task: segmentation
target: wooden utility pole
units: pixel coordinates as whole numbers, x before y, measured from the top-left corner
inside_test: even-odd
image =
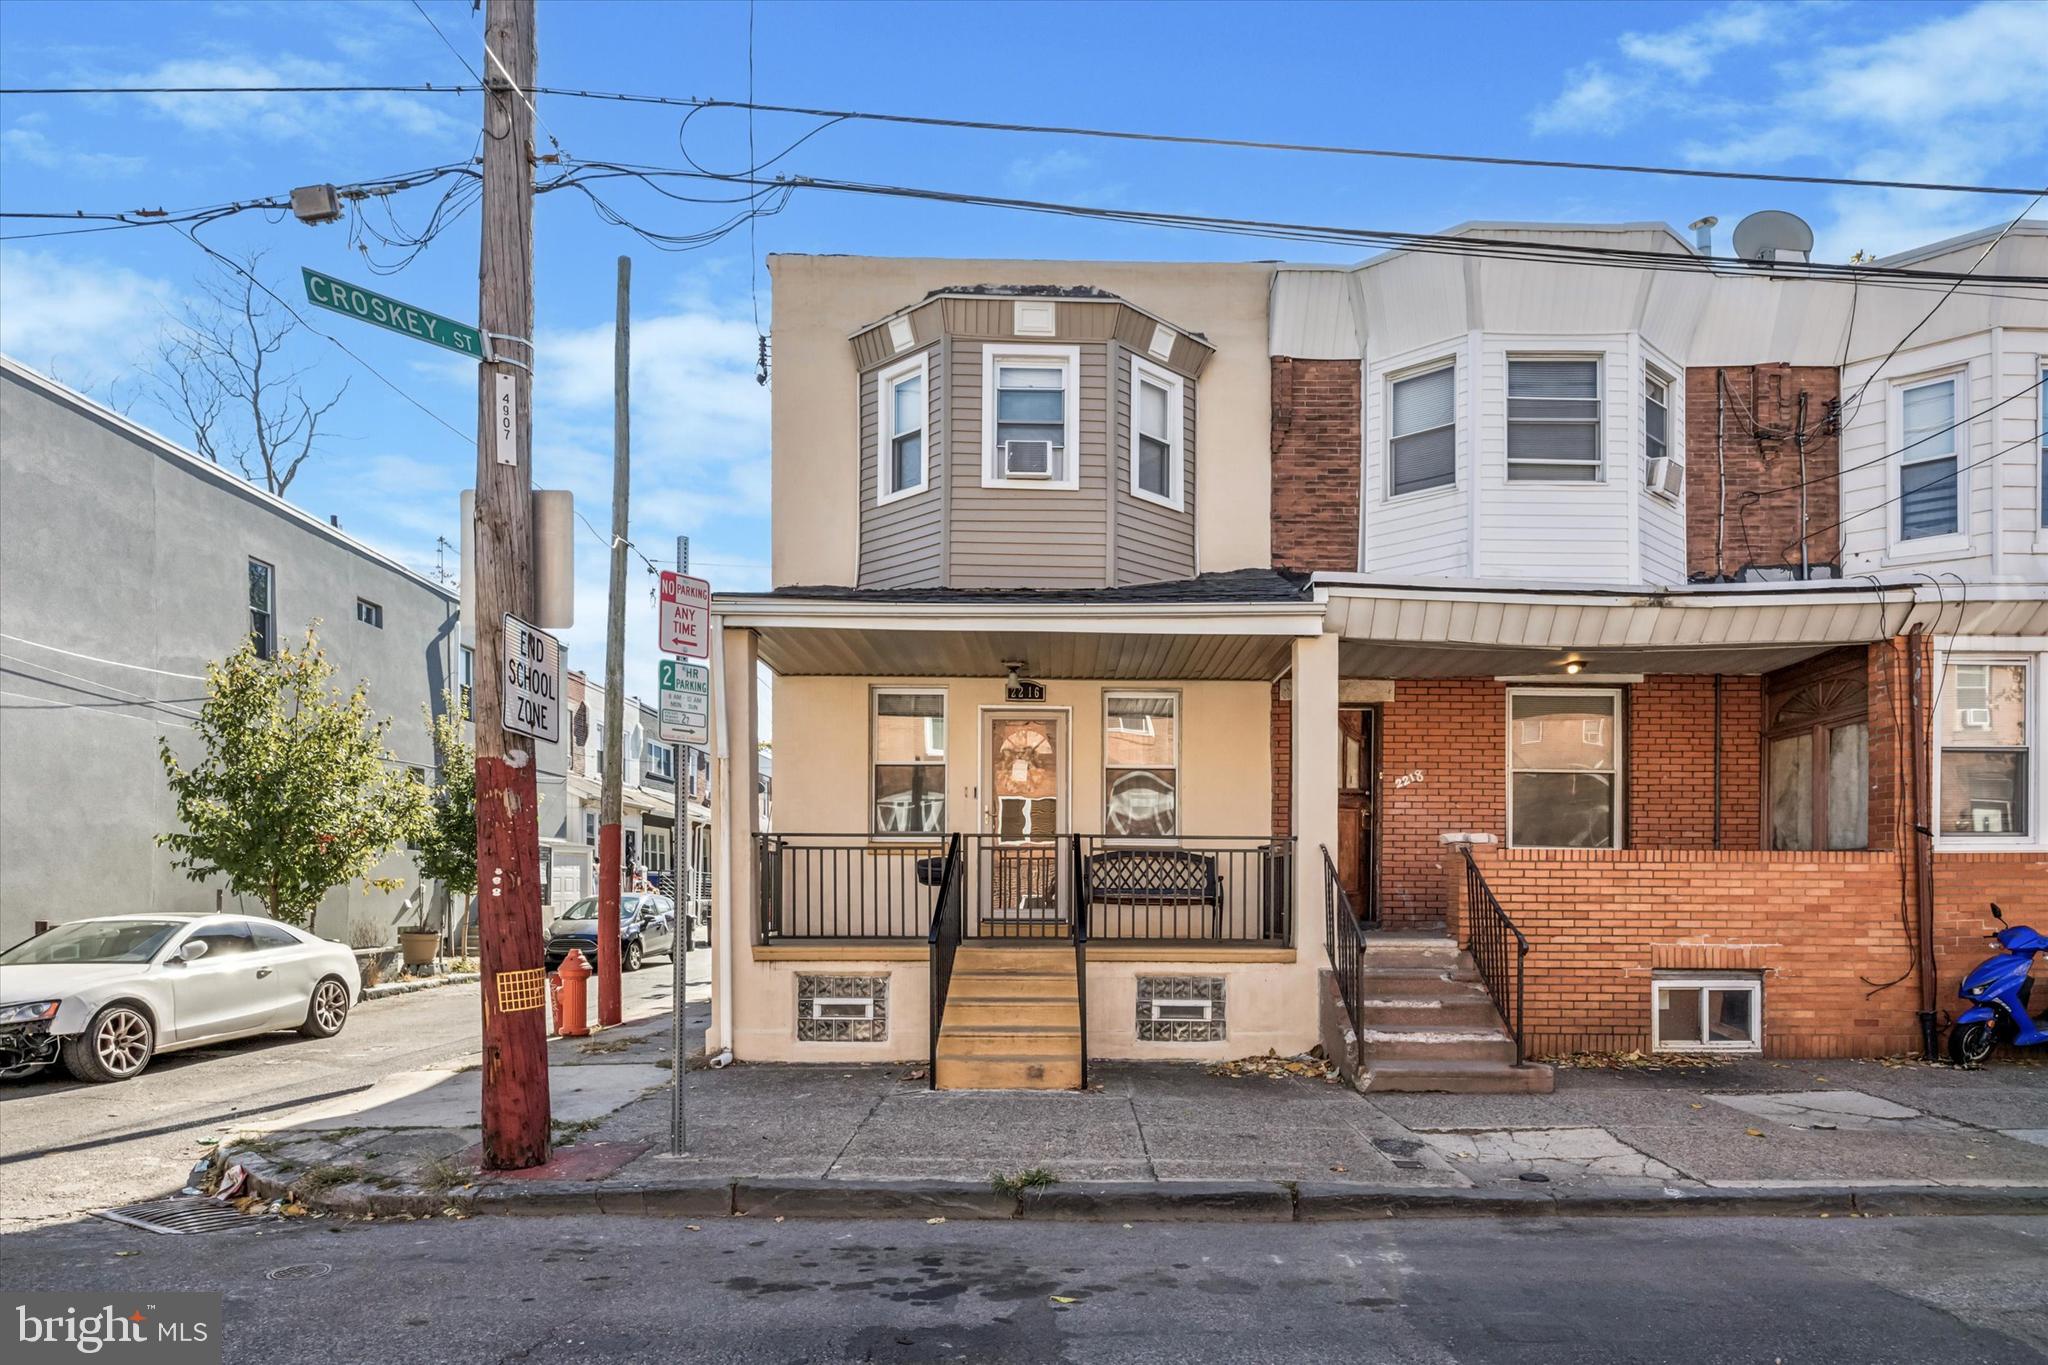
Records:
[[[472,694],[476,764],[477,860],[483,1019],[482,1120],[484,1166],[491,1169],[520,1169],[543,1164],[551,1153],[535,740],[502,729],[506,672],[505,614],[531,621],[536,613],[531,482],[533,111],[526,93],[534,83],[536,51],[534,0],[489,0],[486,27],[479,320],[492,359],[479,365],[478,450],[475,503],[475,677]],[[510,410],[500,413],[501,390]]]
[[[624,868],[622,864],[622,784],[626,742],[624,715],[624,630],[630,473],[629,383],[630,344],[630,258],[618,257],[615,338],[615,414],[612,531],[605,670],[605,716],[606,738],[602,776],[598,905],[598,1021],[601,1027],[622,1023],[620,900]]]

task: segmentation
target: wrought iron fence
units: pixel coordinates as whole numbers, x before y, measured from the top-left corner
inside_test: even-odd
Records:
[[[1357,915],[1325,845],[1321,849],[1324,866],[1325,944],[1342,1003],[1351,1027],[1354,1050],[1360,1046],[1363,1035],[1364,974],[1367,958],[1367,925]],[[1354,1065],[1359,1058],[1354,1051]]]
[[[1081,865],[1082,855],[1080,840],[1069,840],[1069,847],[1072,863],[1072,884],[1075,889],[1075,912],[1072,919],[1071,934],[1075,955],[1076,986],[1079,1040],[1080,1089],[1085,1092],[1088,1086],[1088,1031],[1086,947],[1090,934],[1090,906],[1087,881]]]
[[[1524,1026],[1523,1013],[1527,940],[1500,905],[1468,849],[1462,849],[1466,870],[1466,946],[1496,1009],[1513,1034],[1518,1067],[1524,1060]]]
[[[956,835],[949,839],[940,872],[938,893],[927,936],[930,953],[929,1067],[928,1079],[931,1089],[938,1088],[938,1048],[946,1002],[958,949],[962,940],[964,924],[962,836]]]

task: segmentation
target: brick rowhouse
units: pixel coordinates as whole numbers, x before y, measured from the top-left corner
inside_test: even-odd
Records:
[[[1839,372],[1830,366],[1759,365],[1691,368],[1686,374],[1687,572],[1694,578],[1735,578],[1743,568],[1797,569],[1803,492],[1810,564],[1831,565],[1839,560],[1839,443],[1832,416],[1840,391]],[[1800,395],[1805,394],[1805,487],[1800,489]]]
[[[1355,571],[1360,563],[1361,369],[1357,360],[1315,360],[1278,357],[1272,360],[1271,509],[1272,560],[1275,567],[1304,571]]]

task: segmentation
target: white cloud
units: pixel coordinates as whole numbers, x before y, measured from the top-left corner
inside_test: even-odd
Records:
[[[0,313],[0,351],[76,387],[105,395],[108,385],[132,379],[150,364],[168,307],[178,291],[166,281],[92,259],[68,259],[42,250],[0,249],[0,294],[7,301]]]
[[[1566,87],[1556,98],[1540,108],[1531,117],[1531,125],[1537,133],[1548,133],[1581,130],[1606,130],[1621,126],[1623,106],[1634,94],[1633,83],[1618,78],[1597,62],[1578,68],[1568,77]]]
[[[0,133],[0,158],[45,169],[59,170],[89,178],[134,174],[147,165],[143,158],[112,153],[84,151],[53,142],[40,128],[31,125],[25,120]]]
[[[1052,181],[1067,180],[1082,172],[1093,168],[1093,158],[1068,149],[1057,149],[1040,155],[1021,157],[1010,162],[1007,171],[1008,180],[1018,188],[1030,189]]]
[[[2036,120],[2048,107],[2048,5],[1985,3],[1863,46],[1844,46],[1819,55],[1787,100],[1791,109],[1833,121],[1874,123],[1922,135],[1943,131],[1932,125],[1961,116],[1988,116],[2001,125]]]
[[[373,93],[351,94],[276,94],[253,92],[224,94],[154,94],[142,97],[147,105],[186,130],[221,138],[326,143],[358,140],[369,134],[399,134],[453,142],[474,134],[474,124],[457,115],[457,102],[447,95]],[[120,73],[96,72],[93,77],[106,85],[140,87],[280,86],[350,84],[361,76],[346,64],[287,54],[264,58],[230,50],[212,54],[173,58],[145,70]]]
[[[1709,74],[1713,58],[1725,51],[1760,44],[1776,30],[1776,17],[1760,5],[1740,4],[1709,14],[1693,23],[1657,34],[1625,32],[1618,41],[1623,54],[1634,61],[1656,66],[1688,83],[1696,83]]]

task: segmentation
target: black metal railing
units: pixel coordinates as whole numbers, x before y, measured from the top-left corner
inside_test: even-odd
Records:
[[[1358,915],[1338,875],[1327,846],[1321,847],[1324,866],[1325,942],[1332,970],[1352,1032],[1355,1066],[1359,1059],[1356,1050],[1362,1046],[1363,1030],[1364,975],[1367,959],[1367,925]]]
[[[1465,910],[1466,946],[1498,1013],[1513,1035],[1516,1066],[1524,1062],[1524,1006],[1525,964],[1529,942],[1502,908],[1468,849],[1461,849],[1466,866],[1466,899]],[[1508,986],[1512,975],[1512,994]]]
[[[757,921],[762,942],[826,939],[916,939],[925,934],[933,914],[947,854],[958,841],[964,939],[1072,939],[1083,880],[1087,886],[1088,938],[1095,940],[1289,947],[1294,942],[1293,841],[1262,836],[1141,842],[1095,835],[1063,835],[1024,844],[988,834],[933,836],[927,841],[877,840],[858,835],[774,834],[757,835]]]
[[[1071,868],[1071,883],[1074,893],[1074,910],[1070,931],[1075,953],[1076,988],[1079,1040],[1080,1089],[1086,1091],[1088,1084],[1088,1025],[1086,959],[1086,947],[1090,934],[1090,900],[1088,878],[1082,859],[1080,840],[1070,840]]]
[[[946,1001],[964,925],[961,836],[955,835],[948,842],[940,870],[938,893],[927,936],[930,954],[929,1068],[928,1078],[931,1089],[938,1087],[938,1048]]]

